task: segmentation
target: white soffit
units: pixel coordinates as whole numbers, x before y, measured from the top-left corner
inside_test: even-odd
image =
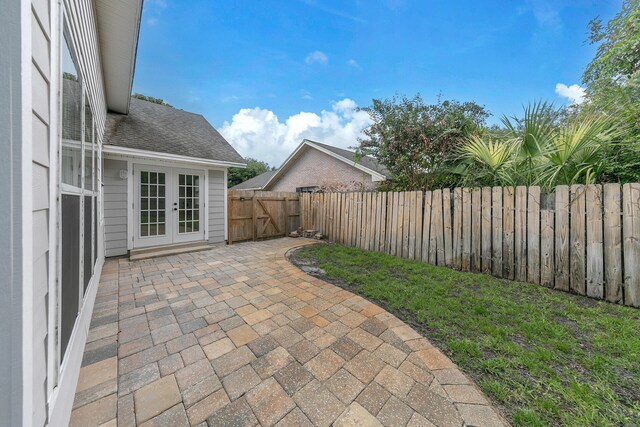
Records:
[[[100,48],[103,70],[107,106],[109,110],[127,115],[128,111],[134,72],[143,0],[95,0]]]

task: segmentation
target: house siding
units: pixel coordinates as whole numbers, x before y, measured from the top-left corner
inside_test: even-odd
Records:
[[[299,156],[275,183],[271,183],[265,190],[288,192],[295,192],[298,187],[308,187],[317,186],[325,190],[340,191],[367,189],[375,189],[375,184],[370,175],[344,162],[313,148],[306,148],[304,152]]]
[[[209,189],[208,193],[209,199],[208,211],[209,215],[209,243],[219,243],[225,241],[225,226],[225,188],[226,184],[224,171],[214,170],[209,170]]]
[[[120,170],[127,170],[127,162],[122,160],[104,159],[104,231],[105,253],[106,257],[118,256],[127,254],[127,179],[120,178]]]
[[[48,380],[47,376],[48,330],[48,286],[50,265],[49,236],[50,133],[51,113],[50,109],[51,101],[51,10],[46,1],[33,1],[31,11],[31,78],[32,100],[31,125],[32,131],[32,161],[31,165],[32,193],[32,277],[33,281],[32,296],[32,306],[33,312],[31,341],[32,351],[32,378],[31,382],[32,404],[31,422],[35,426],[43,426],[47,420]]]
[[[49,312],[50,302],[57,298],[49,294],[49,285],[53,283],[58,271],[53,250],[57,243],[50,241],[51,231],[57,227],[59,205],[55,204],[51,191],[59,192],[57,168],[51,166],[59,154],[59,139],[58,126],[60,119],[58,86],[61,77],[58,70],[58,61],[54,60],[59,48],[51,43],[63,43],[62,39],[58,38],[59,24],[57,2],[45,0],[32,0],[29,27],[24,29],[30,35],[31,43],[30,50],[31,60],[30,79],[31,95],[30,140],[23,139],[23,144],[31,144],[31,169],[22,173],[30,175],[31,188],[31,248],[32,281],[30,330],[25,333],[24,339],[29,341],[31,374],[28,386],[31,401],[26,405],[31,409],[24,421],[30,425],[41,426],[53,421],[48,419],[48,409],[59,413],[68,420],[71,404],[63,399],[52,399],[54,387],[64,390],[74,389],[79,366],[67,365],[64,375],[58,373],[61,362],[49,341],[50,319],[56,319]],[[62,5],[65,14],[70,41],[77,55],[78,66],[84,78],[96,126],[96,140],[100,145],[103,136],[106,111],[101,64],[97,46],[97,31],[92,0],[65,0]],[[74,351],[81,351],[86,337],[79,333]],[[55,372],[53,377],[48,377],[50,364]],[[58,410],[60,406],[68,408]]]

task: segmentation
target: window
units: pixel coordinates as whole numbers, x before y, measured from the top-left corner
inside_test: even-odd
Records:
[[[61,73],[61,109],[60,174],[60,206],[61,216],[59,238],[60,255],[61,260],[59,273],[60,285],[60,298],[55,308],[61,311],[59,328],[60,361],[63,359],[87,289],[95,272],[98,248],[97,244],[99,184],[98,180],[100,151],[97,142],[93,111],[82,74],[75,57],[70,40],[65,30],[61,43],[62,56]]]
[[[309,186],[305,187],[297,187],[296,190],[297,193],[316,193],[320,191],[320,187],[316,186]]]
[[[62,48],[62,139],[61,162],[61,183],[81,189],[82,167],[82,104],[83,96],[81,77],[70,50],[66,35],[65,35]]]
[[[178,233],[185,233],[198,232],[200,228],[199,214],[200,210],[199,200],[199,176],[188,174],[178,174],[179,186],[178,206],[179,218],[179,224]]]

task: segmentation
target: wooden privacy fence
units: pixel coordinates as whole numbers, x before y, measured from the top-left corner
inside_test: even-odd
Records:
[[[281,192],[249,191],[228,191],[228,243],[250,240],[259,240],[268,238],[281,237],[298,228],[300,223],[299,197],[297,193]]]
[[[607,184],[559,186],[551,193],[541,193],[539,187],[506,187],[462,188],[415,192],[302,194],[300,201],[302,228],[319,230],[331,240],[346,245],[422,261],[435,265],[452,267],[464,271],[481,272],[508,279],[530,282],[631,306],[640,307],[640,184]]]

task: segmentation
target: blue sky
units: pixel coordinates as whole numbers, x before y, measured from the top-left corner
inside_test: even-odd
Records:
[[[598,16],[608,21],[620,8],[621,0],[539,0],[503,1],[319,0],[201,1],[145,0],[133,91],[165,99],[178,108],[201,113],[245,156],[257,157],[277,166],[305,136],[343,147],[354,146],[368,119],[353,108],[368,106],[373,98],[384,98],[399,94],[413,95],[419,92],[429,102],[441,93],[444,98],[482,103],[494,116],[489,122],[498,122],[499,116],[519,114],[523,104],[535,99],[548,99],[563,104],[572,100],[557,94],[556,86],[561,83],[560,93],[577,99],[582,72],[594,55],[595,48],[585,43],[588,21]]]

